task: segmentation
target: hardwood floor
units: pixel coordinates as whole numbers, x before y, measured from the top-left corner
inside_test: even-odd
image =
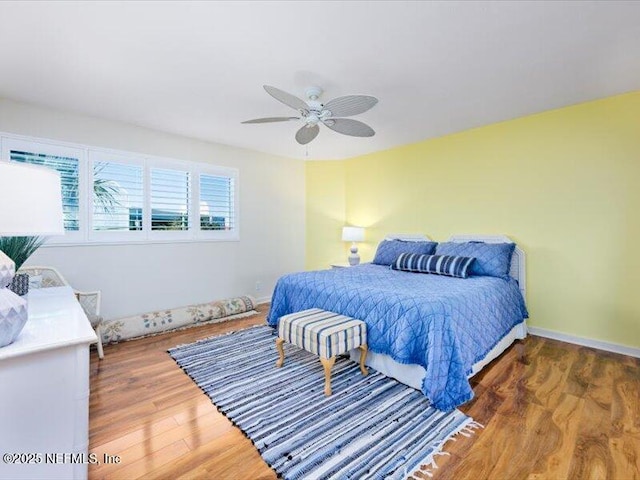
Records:
[[[469,438],[460,436],[444,448],[451,455],[437,457],[436,480],[453,479],[640,479],[640,360],[542,338],[531,336],[512,347],[471,380],[476,397],[461,409],[486,427]],[[175,332],[105,347],[105,358],[100,362],[92,351],[90,413],[90,452],[120,458],[119,463],[89,465],[89,479],[242,479],[263,480],[276,478],[247,438],[227,420],[166,352],[168,348],[211,336],[264,323],[267,306],[261,306],[261,315]],[[419,473],[415,478],[429,478]]]

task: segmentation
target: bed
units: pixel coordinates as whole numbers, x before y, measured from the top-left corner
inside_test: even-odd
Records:
[[[526,337],[526,324],[524,252],[517,247],[512,257],[509,277],[503,278],[478,276],[464,279],[396,271],[382,265],[364,264],[355,267],[288,274],[279,279],[273,294],[268,323],[276,328],[281,316],[310,308],[320,308],[362,320],[367,323],[369,354],[366,364],[381,372],[422,391],[437,409],[448,411],[470,400],[474,396],[468,378],[507,348],[516,339]],[[453,236],[449,241],[460,242],[476,240],[488,243],[512,242],[506,236]],[[415,237],[396,236],[408,240],[419,240]]]

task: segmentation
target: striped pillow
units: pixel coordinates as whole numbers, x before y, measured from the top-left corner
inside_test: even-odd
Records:
[[[391,266],[392,269],[410,272],[435,274],[461,278],[467,278],[472,263],[476,258],[470,257],[431,255],[423,255],[407,253],[402,253]]]

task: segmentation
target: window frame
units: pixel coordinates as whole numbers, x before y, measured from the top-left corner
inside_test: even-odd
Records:
[[[206,241],[240,241],[240,221],[239,172],[238,168],[220,166],[209,163],[174,159],[45,139],[0,132],[0,161],[10,161],[9,153],[12,149],[55,156],[78,158],[79,231],[65,231],[65,235],[49,237],[45,246],[99,245],[124,244],[197,242]],[[93,198],[94,164],[101,161],[129,165],[142,165],[143,190],[143,229],[131,231],[93,231]],[[190,177],[189,200],[189,229],[181,231],[151,231],[151,172],[153,168],[187,171]],[[200,230],[200,175],[224,176],[233,179],[233,202],[234,228],[230,230]]]
[[[145,199],[148,204],[146,210],[143,210],[143,218],[148,221],[143,221],[143,225],[148,225],[148,237],[162,240],[171,239],[193,239],[193,229],[194,225],[193,220],[193,173],[186,162],[175,161],[164,159],[154,159],[151,161],[147,160],[147,169],[146,176],[148,184],[147,194],[145,194]],[[189,177],[190,188],[187,190],[190,197],[187,202],[188,218],[188,226],[187,230],[152,230],[151,185],[151,169],[174,170],[187,173]]]
[[[143,230],[125,231],[101,231],[93,229],[94,219],[93,187],[89,193],[88,210],[88,220],[87,224],[88,238],[90,242],[97,241],[115,242],[138,241],[144,241],[145,225],[145,221],[144,217],[146,198],[145,189],[145,165],[144,158],[132,156],[125,156],[111,152],[95,150],[89,150],[89,185],[93,186],[94,180],[94,166],[96,162],[106,162],[115,164],[139,166],[142,168],[143,226]]]
[[[197,230],[199,239],[220,240],[224,239],[235,240],[239,240],[239,232],[240,218],[238,204],[239,206],[239,173],[237,169],[203,164],[197,173],[195,180],[194,178],[193,201],[194,205],[193,210],[197,217],[197,222],[198,226]],[[226,177],[233,179],[233,185],[234,189],[233,196],[233,203],[234,225],[236,227],[231,230],[201,230],[200,225],[200,176],[203,175]]]
[[[12,162],[10,158],[10,151],[17,150],[38,154],[75,158],[78,160],[78,221],[79,229],[76,231],[65,230],[64,236],[51,236],[46,243],[53,244],[85,243],[87,239],[87,230],[82,226],[86,223],[87,205],[85,199],[87,195],[86,151],[84,149],[72,146],[60,144],[39,139],[28,139],[3,136],[1,152],[3,161]]]

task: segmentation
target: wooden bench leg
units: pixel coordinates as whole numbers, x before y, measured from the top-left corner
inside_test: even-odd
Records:
[[[335,362],[335,356],[327,359],[321,357],[320,359],[322,363],[324,368],[325,378],[325,385],[324,392],[326,396],[330,396],[332,394],[331,383],[331,370]]]
[[[368,351],[368,347],[365,343],[365,345],[362,345],[358,348],[361,350],[360,357],[360,368],[362,375],[366,376],[368,375],[368,371],[366,365],[365,367],[365,363]]]
[[[283,347],[284,339],[280,338],[276,338],[276,347],[279,354],[279,358],[276,362],[276,367],[282,367],[284,363],[284,351]]]

